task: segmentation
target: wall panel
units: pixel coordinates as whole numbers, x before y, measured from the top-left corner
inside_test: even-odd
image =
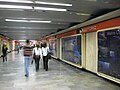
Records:
[[[97,49],[96,42],[96,38],[97,40],[96,36],[96,32],[91,32],[93,33],[87,33],[86,36],[86,67],[85,68],[90,71],[96,73],[97,71],[97,65],[96,52],[96,47]]]

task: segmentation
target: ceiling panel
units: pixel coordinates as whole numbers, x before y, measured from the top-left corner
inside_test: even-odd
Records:
[[[0,30],[0,34],[2,34],[12,39],[18,39],[16,40],[27,39],[37,39],[47,35],[49,35],[58,31],[63,30],[77,24],[79,24],[86,21],[104,14],[118,9],[120,8],[120,0],[19,0],[22,1],[32,1],[32,3],[19,3],[14,1],[16,0],[12,0],[15,2],[11,2],[11,0],[8,0],[8,2],[4,2],[7,0],[0,0]],[[47,21],[51,21],[51,23],[45,23],[21,22],[9,22],[4,20],[6,19],[23,20],[32,21],[30,20],[38,21],[42,20]],[[5,8],[1,8],[2,7],[1,5],[6,5],[27,6],[33,8],[31,9],[20,9],[22,8],[16,9],[12,9],[9,7]],[[45,4],[40,4],[34,3],[37,1],[53,3],[61,3],[72,4],[72,6],[51,5]],[[68,11],[49,11],[48,9],[46,10],[38,10],[34,8],[37,7],[41,7],[65,9]]]

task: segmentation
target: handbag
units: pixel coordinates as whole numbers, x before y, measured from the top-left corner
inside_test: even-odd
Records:
[[[51,54],[52,53],[48,52],[47,57],[49,59],[51,59]]]
[[[36,55],[35,54],[35,50],[33,54],[33,59],[35,59]]]

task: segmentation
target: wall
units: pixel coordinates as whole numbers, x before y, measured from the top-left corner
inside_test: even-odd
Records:
[[[57,58],[60,58],[60,47],[61,43],[60,45],[60,39],[57,39]]]
[[[82,33],[86,35],[85,39],[86,37],[85,44],[86,42],[85,59],[85,69],[86,69],[92,72],[96,73],[101,76],[110,80],[114,81],[118,83],[120,83],[120,79],[115,78],[114,76],[110,76],[110,75],[99,72],[98,71],[98,43],[97,45],[98,41],[97,32],[108,30],[115,29],[115,28],[119,28],[120,26],[120,17],[117,18],[116,18],[109,20],[105,21],[92,25],[87,26],[82,28]]]
[[[1,36],[0,38],[0,57],[2,54],[1,50],[2,52],[2,45]]]
[[[116,17],[118,18],[114,18],[109,20],[104,21],[91,25],[86,26],[81,28],[77,28],[76,30],[72,30],[70,31],[64,32],[57,34],[55,34],[57,39],[57,58],[59,58],[63,61],[76,67],[81,68],[83,68],[87,70],[97,74],[110,80],[114,81],[118,83],[120,83],[120,80],[115,78],[116,77],[112,77],[108,75],[102,74],[104,73],[99,73],[98,70],[98,43],[97,45],[98,41],[97,32],[100,31],[109,30],[111,28],[120,28],[120,17]],[[82,64],[81,66],[83,67],[81,67],[78,65],[73,63],[66,60],[62,60],[62,54],[61,50],[62,50],[61,44],[62,46],[61,40],[63,37],[67,37],[76,36],[78,34],[83,34],[81,35],[82,37],[81,43],[82,42],[81,44],[82,46],[81,50],[82,48]]]
[[[85,55],[86,59],[86,63],[85,61],[86,67],[85,68],[90,71],[96,73],[97,73],[97,63],[96,54],[97,56],[96,50],[97,46],[96,43],[97,39],[96,36],[96,32],[91,32],[93,33],[87,33],[86,36],[86,52],[85,50],[86,54]]]

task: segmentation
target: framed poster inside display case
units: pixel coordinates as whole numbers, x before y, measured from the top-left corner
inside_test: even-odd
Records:
[[[81,48],[81,35],[77,35],[79,36],[74,36],[62,38],[61,43],[62,41],[61,47],[62,45],[62,59],[66,60],[73,63],[81,65],[81,51],[82,53]]]
[[[57,41],[55,40],[50,40],[49,43],[49,47],[50,51],[52,54],[52,55],[56,57],[57,55],[57,50],[56,45]]]
[[[111,76],[115,78],[120,79],[120,28],[116,28],[118,29],[106,30],[108,31],[102,31],[98,32],[98,72]]]

